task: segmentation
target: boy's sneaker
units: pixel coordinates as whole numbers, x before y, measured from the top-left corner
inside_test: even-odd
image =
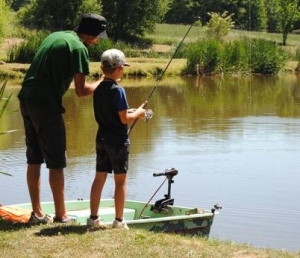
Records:
[[[105,223],[100,220],[99,218],[95,220],[91,219],[92,218],[87,218],[87,226],[91,228],[105,228],[107,227]]]
[[[114,220],[112,226],[114,228],[124,229],[128,230],[129,228],[127,224],[123,218],[123,221],[121,222],[117,220]]]
[[[31,216],[28,222],[28,223],[33,224],[49,224],[53,222],[53,218],[47,214],[46,214],[41,218],[40,218],[36,215],[37,214],[33,212],[32,211]]]

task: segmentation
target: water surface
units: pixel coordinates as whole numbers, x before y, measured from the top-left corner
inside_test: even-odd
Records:
[[[210,238],[215,238],[250,244],[259,247],[267,247],[295,251],[300,249],[300,207],[299,203],[300,161],[300,87],[297,76],[280,77],[220,78],[198,77],[165,79],[159,84],[151,98],[148,107],[154,109],[155,115],[147,124],[140,120],[130,133],[131,143],[130,167],[127,199],[149,201],[164,179],[151,176],[156,172],[163,172],[166,168],[173,167],[180,172],[174,179],[171,195],[175,200],[175,204],[210,209],[218,202],[223,208],[215,218]],[[68,166],[66,170],[66,199],[88,198],[91,184],[94,176],[95,159],[94,142],[97,126],[94,120],[91,97],[78,99],[72,89],[66,94],[64,102],[67,111],[65,115],[67,130]],[[12,174],[14,177],[0,176],[0,203],[5,204],[29,202],[25,178],[26,161],[24,154],[24,135],[21,117],[18,112],[7,115],[1,120],[0,131],[15,129],[20,131],[0,137],[0,170]],[[136,107],[147,99],[156,82],[144,80],[123,80],[131,107]],[[48,171],[43,167],[42,194],[42,201],[52,200],[48,182]],[[102,197],[110,199],[113,195],[113,180],[109,177]],[[152,200],[160,199],[167,191],[166,183]],[[18,102],[16,98],[9,105],[9,110],[18,109]],[[18,93],[19,87],[10,86],[7,90],[14,89]]]

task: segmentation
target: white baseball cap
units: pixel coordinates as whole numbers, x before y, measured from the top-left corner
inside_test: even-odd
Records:
[[[110,49],[103,52],[103,53],[101,57],[101,64],[103,67],[116,68],[122,66],[128,66],[130,65],[126,62],[125,55],[121,50],[115,49]]]

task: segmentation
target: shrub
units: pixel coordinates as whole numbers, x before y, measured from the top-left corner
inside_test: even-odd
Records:
[[[211,17],[210,20],[206,26],[207,27],[207,31],[206,32],[208,36],[209,37],[217,39],[220,39],[225,36],[229,34],[229,33],[234,27],[234,23],[232,19],[233,14],[228,15],[228,11],[226,11],[221,14],[213,12],[209,12],[208,15]]]
[[[249,40],[247,39],[243,39],[239,41],[229,42],[225,44],[223,50],[221,54],[221,69],[223,73],[246,73],[250,72],[250,65],[248,52],[249,48],[248,46],[249,44]]]
[[[220,59],[220,49],[222,46],[220,42],[214,39],[199,41],[195,43],[191,43],[187,48],[187,65],[186,72],[192,74],[198,73],[201,74],[206,74],[217,73],[218,71]]]
[[[286,62],[288,54],[273,42],[265,40],[259,39],[252,40],[246,38],[232,42],[226,42],[218,41],[214,39],[204,40],[189,44],[187,51],[187,65],[183,73],[193,74],[197,73],[201,74],[236,73],[246,73],[277,74]]]
[[[25,40],[18,44],[10,47],[7,52],[7,61],[10,62],[27,63],[31,63],[32,60],[40,45],[44,39],[48,34],[47,32],[41,31],[31,31],[33,32],[27,34]]]
[[[276,42],[269,41],[262,39],[255,39],[251,41],[251,47],[250,51],[251,57],[251,69],[253,73],[268,74],[277,74],[283,66],[287,59],[287,53],[284,52],[284,50],[276,45]]]
[[[10,10],[8,6],[5,1],[0,1],[0,36],[0,44],[2,40],[8,33],[8,25],[10,24],[11,20]]]

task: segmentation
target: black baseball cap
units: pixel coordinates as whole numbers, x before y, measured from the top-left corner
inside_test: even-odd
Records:
[[[105,18],[104,17],[97,14],[91,13],[87,13],[89,14],[84,14],[79,24],[74,30],[79,33],[81,33],[92,36],[102,38],[106,38],[108,37],[106,31],[106,25],[107,23]]]

